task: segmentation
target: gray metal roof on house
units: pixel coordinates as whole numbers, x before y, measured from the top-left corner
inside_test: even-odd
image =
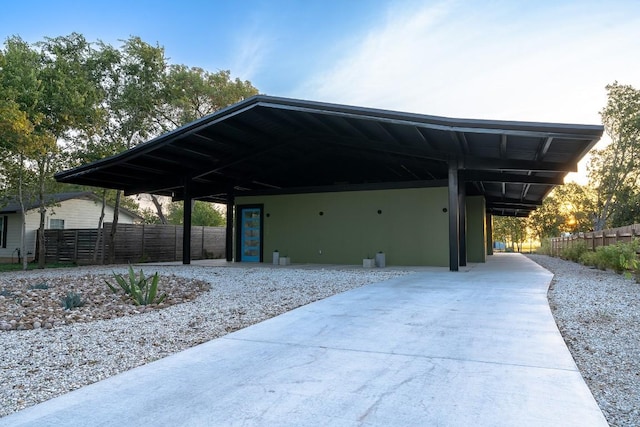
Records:
[[[44,195],[45,205],[49,205],[72,199],[87,198],[95,198],[92,192],[87,191],[83,192],[71,192],[48,194]],[[15,213],[20,212],[21,208],[19,201],[17,197],[9,197],[11,198],[0,199],[0,213]],[[28,199],[24,200],[25,206],[25,210],[31,210],[39,207],[39,201],[33,197]]]
[[[57,181],[125,190],[126,194],[149,193],[183,198],[185,179],[191,180],[194,198],[222,202],[239,195],[434,186],[446,186],[449,163],[455,161],[468,195],[484,195],[487,201],[487,210],[494,215],[525,216],[538,205],[554,185],[562,184],[566,173],[577,170],[577,163],[602,136],[603,126],[592,125],[459,119],[258,95],[179,128],[117,155],[56,174]]]
[[[100,198],[90,191],[83,191],[79,192],[70,192],[46,194],[44,197],[46,207],[49,206],[61,203],[61,202],[73,199],[88,199],[97,202],[101,202]],[[19,201],[17,197],[3,198],[5,199],[0,198],[0,214],[19,213],[21,209]],[[25,205],[25,211],[27,211],[39,208],[40,203],[37,199],[31,198],[24,201]],[[141,218],[140,215],[127,209],[121,207],[119,212],[124,212],[135,218]]]

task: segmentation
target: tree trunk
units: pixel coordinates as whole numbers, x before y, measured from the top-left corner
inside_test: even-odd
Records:
[[[48,169],[49,156],[45,156],[39,166],[38,188],[39,210],[40,216],[38,234],[37,232],[38,240],[37,248],[38,246],[38,268],[45,268],[45,263],[46,252],[44,235],[46,215],[45,192],[46,194],[45,181],[45,175]]]
[[[167,221],[162,209],[162,205],[161,204],[155,195],[151,194],[151,199],[154,205],[161,224],[167,224]]]
[[[97,234],[96,243],[94,247],[93,258],[93,263],[97,263],[98,252],[100,247],[100,244],[103,238],[103,224],[105,215],[106,197],[106,189],[103,189],[102,196],[102,200],[101,213],[99,218],[99,222],[97,228]]]
[[[113,264],[115,261],[115,238],[116,234],[119,215],[120,202],[121,196],[121,191],[117,189],[114,209],[113,220],[109,237],[109,250],[108,263]]]
[[[28,260],[26,244],[25,240],[26,228],[26,212],[24,204],[23,191],[23,158],[20,154],[20,169],[19,173],[18,194],[21,216],[21,226],[20,245],[20,249],[22,256],[22,267],[25,272],[28,268]]]

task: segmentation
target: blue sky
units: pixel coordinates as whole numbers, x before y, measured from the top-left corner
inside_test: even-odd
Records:
[[[617,81],[640,88],[640,4],[637,0],[521,1],[491,0],[484,1],[342,0],[146,1],[0,0],[0,38],[17,35],[30,42],[78,31],[90,39],[116,44],[132,35],[164,46],[170,61],[212,70],[229,69],[234,76],[249,80],[264,94],[454,117],[599,124],[599,113],[606,101],[605,85]]]

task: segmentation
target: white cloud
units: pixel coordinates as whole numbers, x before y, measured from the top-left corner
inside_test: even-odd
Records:
[[[262,72],[265,61],[270,52],[272,41],[269,34],[260,29],[259,25],[253,25],[249,28],[237,32],[238,38],[235,42],[232,49],[233,55],[230,66],[234,76],[238,76],[240,79],[253,81]]]
[[[363,35],[357,44],[295,91],[295,97],[444,116],[515,120],[590,123],[599,123],[598,113],[606,101],[605,85],[614,81],[640,86],[640,55],[640,16],[617,7],[592,5],[581,2],[520,11],[521,5],[495,2],[482,9],[468,4],[473,2],[444,2],[410,9],[389,11],[383,24]]]

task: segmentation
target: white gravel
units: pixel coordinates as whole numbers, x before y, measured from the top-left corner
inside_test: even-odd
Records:
[[[634,280],[610,271],[603,271],[560,259],[541,255],[531,255],[531,259],[555,274],[548,296],[551,308],[560,330],[582,374],[604,414],[611,426],[640,426],[640,286]]]
[[[191,266],[154,266],[149,268],[154,272],[204,280],[211,284],[211,289],[193,301],[150,312],[113,319],[65,325],[46,330],[42,329],[0,332],[0,417],[135,367],[163,357],[261,321],[300,306],[365,284],[377,282],[408,273],[402,270],[349,268],[311,269],[258,267],[248,268],[220,267]],[[75,269],[9,273],[3,273],[2,279],[32,275],[41,277],[66,275],[70,277],[85,274],[110,274],[114,267],[84,267]]]
[[[211,290],[203,294],[194,301],[172,306],[162,310],[108,320],[66,325],[51,329],[0,332],[0,417],[140,365],[144,364],[322,298],[366,284],[385,280],[408,272],[397,270],[367,270],[351,268],[304,269],[259,267],[251,268],[185,266],[154,266],[153,271],[204,280],[212,284]],[[554,316],[580,370],[611,426],[640,426],[640,286],[632,280],[609,271],[601,271],[563,260],[540,255],[530,255],[531,259],[556,274],[548,295]],[[69,270],[51,270],[28,273],[3,273],[2,279],[31,274],[39,276],[50,275],[110,274],[113,268],[87,267]]]

